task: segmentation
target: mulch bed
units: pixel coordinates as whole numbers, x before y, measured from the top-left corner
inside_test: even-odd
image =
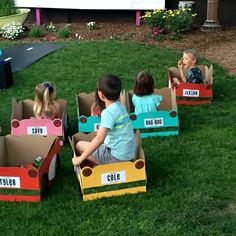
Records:
[[[178,40],[166,40],[161,42],[151,41],[146,38],[146,33],[147,29],[145,25],[143,25],[136,27],[134,22],[130,22],[126,23],[122,22],[96,22],[96,30],[88,30],[85,22],[78,22],[76,23],[72,23],[72,32],[70,38],[65,40],[98,40],[113,39],[133,41],[157,45],[164,47],[174,48],[181,51],[191,48],[195,48],[204,57],[221,65],[232,75],[236,75],[236,36],[236,27],[228,27],[221,31],[213,32],[202,32],[199,28],[191,31]],[[37,39],[28,37],[26,33],[25,36],[18,41],[23,42],[41,41],[46,39]],[[57,33],[48,33],[46,40],[51,40],[53,41],[58,39]],[[26,22],[26,28],[31,28],[33,23],[29,22]],[[64,24],[56,24],[57,28],[63,27]],[[1,42],[4,39],[0,39]]]

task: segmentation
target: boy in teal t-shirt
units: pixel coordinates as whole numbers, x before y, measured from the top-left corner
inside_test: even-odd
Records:
[[[96,136],[91,142],[85,141],[79,141],[76,145],[76,149],[81,156],[76,156],[72,159],[73,165],[78,165],[82,163],[86,158],[96,164],[105,164],[132,160],[135,158],[135,154],[136,144],[134,132],[131,124],[129,120],[129,116],[126,110],[123,106],[119,101],[119,99],[121,88],[121,82],[119,78],[114,75],[108,74],[101,77],[98,82],[98,93],[99,97],[105,104],[106,108],[102,111],[101,116],[101,122]]]

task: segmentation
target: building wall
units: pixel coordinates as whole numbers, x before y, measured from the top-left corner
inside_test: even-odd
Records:
[[[118,21],[135,22],[135,11],[131,11],[127,10],[128,11],[106,10],[78,10],[56,9],[42,9],[42,22],[48,23],[48,22],[52,21],[56,23],[62,23],[77,22],[82,20],[89,21],[112,21],[110,22]],[[236,9],[236,0],[219,0],[219,20],[222,26],[236,26],[236,19],[235,15]],[[207,0],[195,0],[194,11],[198,14],[193,21],[196,26],[201,26],[206,19],[207,15]],[[178,7],[179,0],[166,0],[166,9],[177,9]],[[28,18],[29,21],[35,21],[35,12],[33,8]]]

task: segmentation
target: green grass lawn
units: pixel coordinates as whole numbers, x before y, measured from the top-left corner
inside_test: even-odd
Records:
[[[230,76],[219,66],[214,63],[214,101],[212,105],[190,106],[179,106],[180,136],[148,138],[143,140],[143,147],[146,155],[148,186],[148,192],[146,193],[83,202],[78,189],[78,183],[73,171],[71,160],[72,154],[68,143],[61,149],[61,170],[49,192],[49,196],[39,203],[17,203],[0,202],[0,217],[1,235],[171,235],[235,235],[236,229],[236,95],[236,77]],[[57,98],[64,98],[68,102],[70,126],[69,135],[78,133],[75,94],[82,92],[89,92],[95,90],[97,78],[107,72],[117,74],[122,78],[123,88],[127,90],[132,89],[135,76],[143,69],[150,71],[154,77],[157,88],[167,87],[167,71],[169,67],[175,66],[182,53],[171,49],[165,49],[154,46],[123,42],[111,41],[100,42],[71,42],[65,44],[65,48],[47,56],[21,72],[14,74],[14,86],[6,90],[0,90],[0,123],[4,130],[3,134],[10,133],[11,100],[14,96],[17,100],[33,99],[35,85],[46,80],[55,81],[57,88]],[[6,47],[11,43],[1,43],[0,47]],[[204,60],[200,63],[211,65],[209,61]]]

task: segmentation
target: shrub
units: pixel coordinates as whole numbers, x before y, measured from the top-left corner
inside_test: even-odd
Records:
[[[61,38],[68,38],[70,34],[71,30],[71,24],[65,24],[65,26],[58,30],[58,36]]]
[[[42,27],[34,25],[30,31],[29,34],[31,37],[39,38],[44,36],[45,32],[42,28]]]
[[[175,36],[181,37],[182,35],[183,34],[191,29],[193,18],[197,14],[192,14],[191,9],[187,8],[189,9],[182,8],[181,10],[177,10],[171,11],[171,10],[167,12],[167,27],[169,27],[169,30],[173,32]]]
[[[173,39],[181,37],[182,35],[183,34],[191,29],[193,18],[197,15],[192,13],[191,9],[181,8],[183,9],[177,10],[159,10],[147,11],[144,16],[142,16],[149,28],[148,32],[147,33],[147,37],[151,39],[160,40],[164,39],[164,37],[169,37]]]
[[[0,17],[5,16],[12,15],[16,13],[16,7],[15,0],[0,0]]]
[[[23,27],[20,23],[11,22],[6,24],[0,29],[0,35],[1,33],[2,37],[9,39],[15,39],[19,37],[20,33],[23,33],[24,28]]]

